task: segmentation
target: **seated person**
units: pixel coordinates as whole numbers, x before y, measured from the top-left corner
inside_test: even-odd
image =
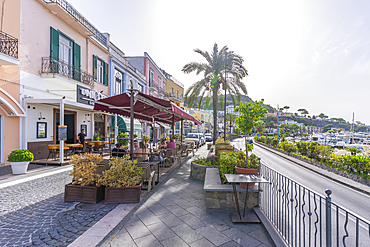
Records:
[[[176,148],[176,144],[173,140],[173,138],[170,138],[170,140],[168,144],[167,143],[167,148]]]
[[[133,143],[133,148],[134,154],[136,150],[139,149],[139,144],[137,140],[134,140]],[[130,150],[130,145],[127,150],[129,154]]]
[[[141,141],[138,149],[134,151],[135,157],[142,157],[142,160],[145,161],[149,161],[149,150],[143,142],[142,143]]]
[[[126,154],[126,150],[123,148],[122,143],[117,143],[116,146],[117,147],[112,150],[112,157],[122,157]]]

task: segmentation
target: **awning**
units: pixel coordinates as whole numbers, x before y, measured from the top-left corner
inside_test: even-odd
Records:
[[[5,89],[0,88],[0,109],[1,109],[8,115],[6,116],[24,117],[27,115],[26,114],[24,110],[16,100],[8,93],[4,90]]]
[[[165,123],[172,124],[172,121],[177,122],[181,120],[186,119],[193,121],[200,125],[202,124],[200,122],[169,101],[165,100],[136,91],[134,98],[134,119],[140,119],[152,122],[153,121]],[[121,115],[126,117],[130,117],[130,92],[106,98],[95,102],[94,109],[95,110]]]
[[[170,127],[162,123],[158,122],[158,124],[162,127],[166,129],[172,129]]]
[[[130,119],[126,117],[123,117],[118,115],[117,122],[118,131],[121,132],[125,132],[130,131]],[[135,119],[134,122],[134,131],[137,132],[141,132],[143,131],[142,127],[141,122]],[[115,117],[113,114],[112,119],[112,126],[116,125],[115,124]]]

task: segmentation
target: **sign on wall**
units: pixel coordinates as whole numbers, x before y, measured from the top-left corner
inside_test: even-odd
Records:
[[[77,85],[77,102],[89,105],[94,105],[94,102],[101,99],[107,98],[108,97],[104,94],[100,92],[95,91],[95,90]]]

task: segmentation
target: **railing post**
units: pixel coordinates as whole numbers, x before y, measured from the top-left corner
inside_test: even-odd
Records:
[[[261,201],[261,197],[260,195],[261,191],[260,187],[261,183],[258,183],[258,207],[260,207]],[[260,177],[261,175],[261,158],[259,158],[259,169],[258,173]]]
[[[332,233],[331,224],[331,200],[330,196],[332,193],[332,191],[328,189],[325,192],[327,196],[326,199],[326,245],[327,247],[331,247],[332,246],[331,231]]]

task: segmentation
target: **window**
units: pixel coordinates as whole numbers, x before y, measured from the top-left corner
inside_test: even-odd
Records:
[[[174,90],[175,89],[171,88],[171,92],[173,95]]]
[[[143,87],[140,83],[136,84],[138,85],[138,89],[137,87],[138,91],[143,92]]]
[[[59,35],[59,60],[69,65],[72,64],[72,42],[68,39],[61,35]]]
[[[153,71],[150,71],[150,81],[149,82],[151,87],[153,87],[153,82],[154,76]]]
[[[122,92],[122,80],[123,82],[122,78],[123,76],[121,72],[117,70],[115,70],[115,95],[121,94]]]
[[[93,74],[94,80],[98,82],[104,84],[102,85],[108,86],[108,64],[96,56],[94,54],[93,59]]]
[[[177,98],[179,98],[179,91],[177,91]]]
[[[58,73],[75,80],[81,81],[80,62],[80,46],[67,36],[50,26],[50,54],[51,62],[50,60],[51,66],[51,73]]]
[[[97,81],[101,83],[103,83],[103,65],[101,60],[97,60]]]

